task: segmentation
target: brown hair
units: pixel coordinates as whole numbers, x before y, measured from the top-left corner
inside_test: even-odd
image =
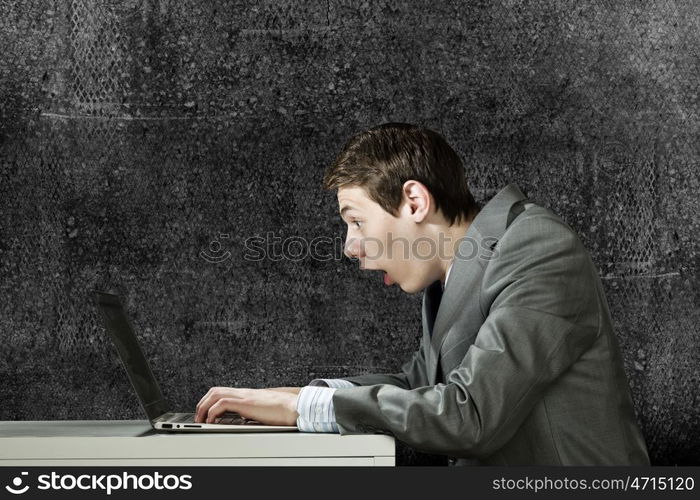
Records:
[[[409,180],[415,180],[424,184],[433,196],[436,209],[441,211],[451,225],[460,218],[470,222],[480,210],[468,188],[462,163],[459,157],[440,134],[418,126],[404,123],[387,123],[359,133],[351,138],[326,172],[323,181],[323,188],[331,190],[346,186],[359,186],[366,190],[370,198],[392,215],[396,215],[402,199],[402,185]]]

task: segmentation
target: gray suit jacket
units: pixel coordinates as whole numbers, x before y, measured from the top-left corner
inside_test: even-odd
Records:
[[[516,185],[510,183],[480,210],[461,242],[445,288],[437,281],[425,290],[422,310],[423,332],[421,347],[397,374],[375,374],[346,378],[361,387],[337,389],[332,399],[341,434],[377,432],[390,434],[421,451],[465,458],[456,463],[511,464],[565,464],[570,465],[649,464],[644,440],[636,423],[628,385],[606,301],[596,267],[575,232],[550,210],[528,202]]]

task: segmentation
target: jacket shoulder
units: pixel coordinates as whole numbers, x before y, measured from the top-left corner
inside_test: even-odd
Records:
[[[559,216],[550,209],[528,201],[525,209],[509,223],[500,240],[505,244],[517,239],[518,245],[527,242],[544,244],[548,241],[555,240],[568,240],[573,244],[580,247],[579,250],[585,250],[576,231]]]
[[[480,296],[482,311],[489,311],[496,305],[515,304],[537,310],[566,312],[579,309],[576,302],[589,302],[595,291],[596,270],[589,253],[574,230],[562,219],[546,207],[532,206],[516,218],[502,236],[487,259],[480,287]]]

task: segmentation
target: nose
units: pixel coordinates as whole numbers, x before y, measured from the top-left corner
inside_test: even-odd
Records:
[[[363,245],[360,238],[353,237],[348,233],[344,247],[344,254],[349,258],[360,259],[364,257]]]

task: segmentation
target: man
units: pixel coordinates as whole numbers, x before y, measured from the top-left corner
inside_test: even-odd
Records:
[[[460,159],[438,133],[407,124],[385,124],[352,137],[325,175],[324,187],[337,190],[340,214],[348,226],[345,254],[358,260],[361,269],[383,270],[385,285],[397,284],[409,294],[424,290],[422,313],[423,335],[421,346],[398,373],[313,381],[305,388],[252,389],[212,388],[197,405],[196,420],[212,422],[225,411],[235,411],[268,424],[297,424],[302,431],[353,433],[388,433],[419,450],[451,456],[450,463],[517,464],[564,464],[568,465],[649,464],[644,440],[635,421],[629,389],[602,286],[593,262],[574,231],[551,211],[528,201],[514,184],[507,185],[481,209],[469,192]]]

